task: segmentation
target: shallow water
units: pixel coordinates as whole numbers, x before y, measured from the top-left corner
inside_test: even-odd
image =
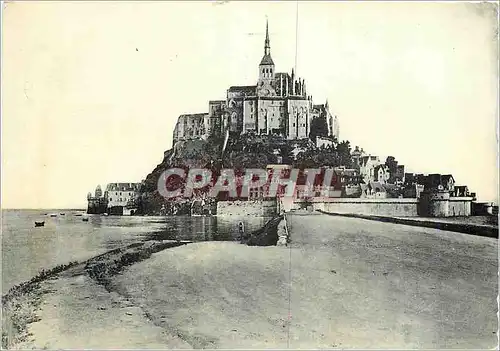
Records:
[[[239,240],[239,222],[244,222],[244,231],[251,231],[262,227],[269,218],[257,217],[234,218],[228,217],[141,217],[89,215],[89,222],[83,222],[81,216],[75,216],[85,211],[57,210],[2,210],[2,294],[4,294],[13,286],[27,280],[36,275],[39,271],[72,261],[84,260],[115,248],[139,241],[172,239],[198,241],[226,241]],[[34,221],[45,221],[45,227],[34,227]],[[49,217],[54,213],[58,217]]]

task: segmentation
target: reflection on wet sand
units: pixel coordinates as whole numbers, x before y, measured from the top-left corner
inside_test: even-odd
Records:
[[[234,218],[210,216],[197,217],[181,216],[169,217],[164,229],[160,231],[151,234],[151,239],[160,240],[186,240],[199,242],[200,241],[236,241],[240,239],[241,234],[251,232],[260,229],[271,217],[248,217]]]

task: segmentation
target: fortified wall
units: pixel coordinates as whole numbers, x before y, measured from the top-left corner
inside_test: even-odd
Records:
[[[314,210],[319,210],[330,213],[373,215],[401,217],[442,217],[471,216],[474,197],[451,197],[448,191],[436,191],[434,192],[423,192],[420,198],[326,198],[314,198],[306,205]],[[286,212],[304,207],[304,202],[284,198],[279,201],[274,200],[244,201],[237,200],[233,201],[218,201],[217,206],[217,216],[272,216],[282,211]]]
[[[259,216],[263,217],[274,216],[277,212],[277,200],[259,200],[251,201],[253,200],[245,201],[236,200],[234,201],[221,201],[217,202],[217,216]]]
[[[443,217],[466,216],[472,215],[472,205],[473,197],[451,197],[449,192],[445,191],[425,191],[420,194],[419,210],[418,215],[428,217]]]
[[[409,217],[418,216],[418,206],[419,200],[415,198],[413,199],[404,198],[400,199],[389,198],[385,199],[372,199],[350,198],[334,198],[330,199],[323,199],[320,201],[313,201],[312,204],[314,210],[320,210],[331,213],[353,214],[374,215]]]
[[[451,197],[448,191],[436,191],[434,192],[422,192],[420,198],[393,198],[377,199],[355,198],[332,198],[312,200],[311,205],[314,210],[320,210],[332,213],[374,215],[402,217],[414,217],[418,216],[427,217],[445,217],[468,216],[472,216],[473,197]],[[296,202],[292,208],[300,208],[299,204]]]

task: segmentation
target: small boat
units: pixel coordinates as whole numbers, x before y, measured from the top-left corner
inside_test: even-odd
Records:
[[[85,217],[81,219],[83,220],[81,221],[88,222],[89,220],[89,218]]]
[[[44,221],[38,222],[39,221],[35,221],[35,227],[43,227],[45,223]]]

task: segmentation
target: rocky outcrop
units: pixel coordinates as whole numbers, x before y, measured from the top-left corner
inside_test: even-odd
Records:
[[[283,216],[279,216],[270,220],[260,229],[251,233],[246,236],[242,238],[242,242],[249,246],[273,246],[277,245],[279,239],[278,228],[284,217]]]
[[[189,243],[189,241],[178,241],[167,240],[159,242],[154,241],[150,242],[132,244],[124,248],[121,248],[110,251],[105,254],[98,256],[87,261],[84,268],[88,275],[106,288],[109,288],[110,280],[113,276],[119,273],[126,267],[149,258],[154,253],[170,248],[175,247]]]
[[[222,145],[220,140],[212,140],[190,140],[177,142],[173,149],[165,151],[163,160],[155,168],[146,178],[141,187],[136,201],[137,215],[164,215],[170,213],[163,213],[162,208],[167,210],[171,208],[178,214],[189,214],[189,204],[181,203],[175,204],[174,201],[166,201],[159,193],[157,189],[157,183],[159,178],[164,171],[170,168],[182,168],[186,169],[193,168],[212,168],[217,161]],[[179,208],[187,207],[185,211],[179,211]]]
[[[162,215],[161,209],[171,206],[175,201],[165,201],[157,191],[157,183],[160,176],[164,171],[170,168],[181,168],[185,169],[198,168],[210,169],[214,173],[223,168],[229,168],[239,172],[249,168],[265,169],[269,164],[284,163],[296,168],[314,168],[322,166],[337,166],[345,163],[349,165],[351,161],[349,147],[349,142],[346,141],[328,149],[318,149],[315,144],[308,139],[298,140],[291,140],[275,135],[262,135],[244,134],[230,137],[223,153],[224,140],[220,138],[215,138],[178,141],[171,150],[165,151],[164,158],[146,178],[141,187],[135,206],[137,210],[136,214]],[[296,154],[292,151],[298,148],[302,150]],[[177,214],[188,214],[183,212]]]

